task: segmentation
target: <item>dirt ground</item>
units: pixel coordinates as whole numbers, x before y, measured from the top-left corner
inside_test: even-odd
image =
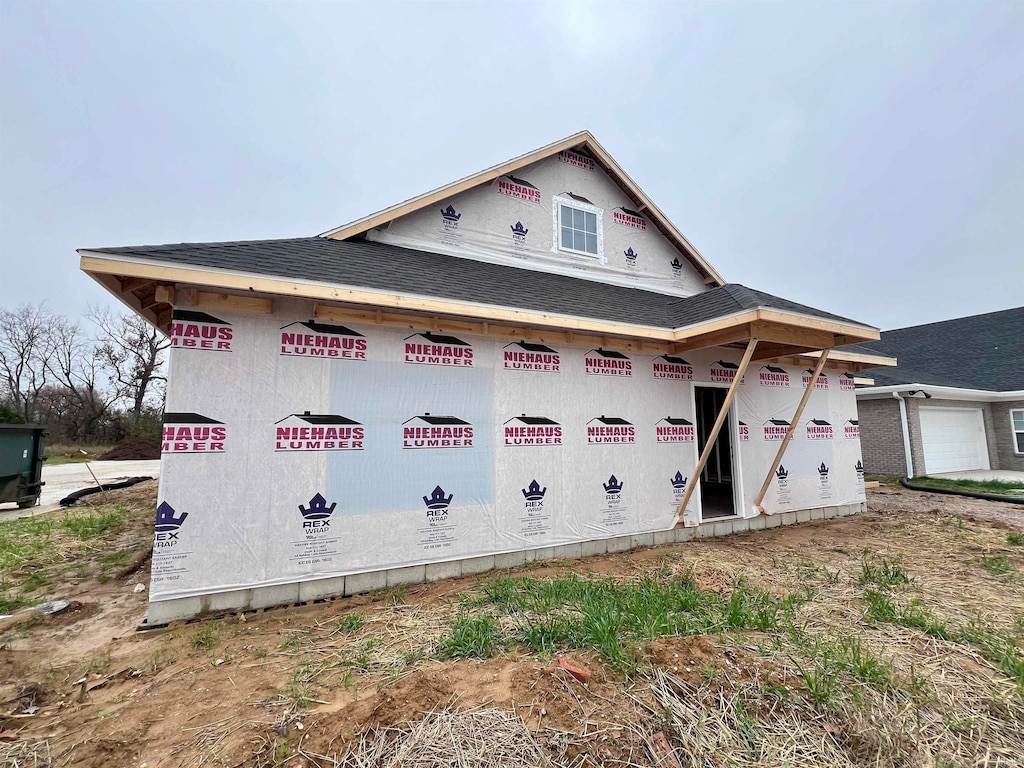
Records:
[[[497,707],[519,715],[554,765],[656,765],[646,737],[664,730],[682,765],[1024,765],[1024,703],[1020,686],[976,643],[942,637],[943,631],[865,619],[865,562],[897,563],[910,579],[890,593],[950,627],[984,621],[989,637],[1006,638],[1008,659],[1018,659],[1024,628],[1024,547],[1011,544],[1007,535],[1024,528],[1024,507],[910,491],[888,484],[870,493],[867,514],[730,537],[579,560],[535,564],[511,572],[540,580],[574,574],[628,581],[650,576],[692,578],[700,589],[728,596],[740,582],[779,597],[801,590],[799,637],[822,638],[806,658],[817,658],[828,638],[857,637],[905,684],[858,688],[851,699],[837,692],[833,705],[776,706],[766,692],[776,692],[780,701],[816,701],[818,682],[774,633],[750,630],[655,638],[644,645],[644,673],[627,676],[589,649],[562,655],[594,675],[585,686],[558,667],[557,655],[538,655],[514,644],[492,658],[438,659],[438,643],[485,576],[439,582],[308,605],[178,624],[161,630],[136,631],[145,613],[148,561],[138,554],[113,573],[83,569],[50,587],[53,593],[72,601],[72,610],[54,617],[0,621],[0,766],[162,767],[179,766],[329,766],[343,763],[345,753],[361,739],[446,708]],[[145,550],[156,483],[146,484],[89,498],[92,505],[117,504],[137,512],[116,546]],[[747,721],[760,728],[756,750],[741,739]],[[781,750],[774,731],[805,734]],[[687,716],[706,708],[687,738]],[[732,738],[748,750],[728,758]],[[746,713],[728,702],[752,701]],[[879,724],[880,713],[893,721],[892,728]],[[819,750],[804,761],[800,749]]]

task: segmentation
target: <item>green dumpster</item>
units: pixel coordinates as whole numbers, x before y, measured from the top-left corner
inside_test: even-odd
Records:
[[[0,424],[0,502],[16,502],[19,508],[27,508],[35,505],[41,492],[42,484],[41,477],[43,457],[44,427],[24,424]]]

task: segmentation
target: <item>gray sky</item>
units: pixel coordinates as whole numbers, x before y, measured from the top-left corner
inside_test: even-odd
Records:
[[[78,271],[75,247],[310,236],[588,127],[726,279],[888,328],[1024,305],[1024,2],[895,3],[473,3],[32,2],[0,0],[0,305],[49,299],[51,306],[75,315],[107,294]]]

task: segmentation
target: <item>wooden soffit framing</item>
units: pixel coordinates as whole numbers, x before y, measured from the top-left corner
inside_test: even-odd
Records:
[[[163,330],[169,328],[172,305],[240,312],[272,313],[274,296],[312,300],[311,313],[317,319],[379,324],[413,329],[470,333],[554,343],[587,345],[657,353],[676,353],[722,346],[743,345],[752,337],[760,340],[755,360],[799,360],[793,364],[804,365],[825,350],[844,344],[877,339],[880,335],[876,329],[821,318],[766,309],[755,309],[677,329],[651,327],[502,307],[312,283],[305,283],[219,270],[128,260],[82,251],[81,268],[132,309]],[[835,352],[830,355],[829,366],[842,364],[852,370],[896,364],[891,358]]]
[[[585,150],[626,195],[639,212],[648,217],[659,230],[702,275],[706,284],[714,286],[724,285],[725,281],[690,242],[597,141],[589,131],[584,130],[566,138],[398,204],[345,225],[323,232],[322,236],[340,240],[348,239],[385,225],[400,217],[430,206],[476,187],[567,150]]]

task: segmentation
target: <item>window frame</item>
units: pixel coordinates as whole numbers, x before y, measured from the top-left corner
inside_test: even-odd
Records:
[[[1009,411],[1011,435],[1012,446],[1014,451],[1014,455],[1024,455],[1024,450],[1019,449],[1018,435],[1024,435],[1024,427],[1018,429],[1014,417],[1014,413],[1019,413],[1021,417],[1021,421],[1024,422],[1024,408],[1011,408]]]
[[[552,199],[552,253],[566,253],[574,256],[604,264],[606,261],[604,251],[603,228],[603,209],[599,207],[571,198],[554,195]],[[561,246],[561,211],[562,205],[570,209],[596,215],[596,228],[597,252],[592,254],[588,251],[565,247]]]

